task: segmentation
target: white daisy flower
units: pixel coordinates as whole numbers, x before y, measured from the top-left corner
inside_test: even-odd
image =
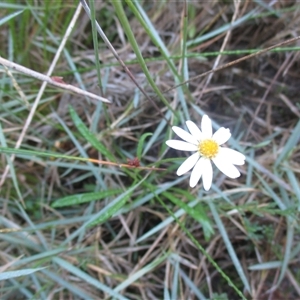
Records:
[[[185,151],[194,151],[196,152],[186,159],[177,170],[177,175],[180,176],[184,174],[193,168],[190,178],[190,186],[195,187],[202,175],[203,187],[207,191],[211,188],[213,173],[211,161],[212,160],[218,169],[227,176],[231,178],[236,178],[240,176],[240,173],[234,165],[243,165],[245,161],[245,156],[240,152],[227,148],[221,147],[221,145],[228,141],[231,136],[230,130],[223,127],[219,128],[213,135],[211,120],[207,115],[204,115],[201,123],[201,131],[193,121],[186,121],[186,124],[190,133],[174,125],[171,129],[184,141],[174,140],[170,140],[166,141],[166,144],[173,149]]]

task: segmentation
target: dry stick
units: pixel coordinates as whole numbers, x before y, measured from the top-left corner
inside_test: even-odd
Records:
[[[162,113],[161,111],[154,101],[154,100],[149,97],[145,91],[138,83],[135,78],[126,65],[115,50],[108,39],[105,34],[102,30],[96,19],[95,21],[96,27],[99,34],[109,49],[110,49],[114,56],[118,61],[121,65],[126,73],[146,98],[146,99],[150,101],[155,108],[167,123],[168,124],[170,125],[169,122]],[[91,20],[91,15],[89,7],[86,2],[85,0],[80,0],[81,4],[89,17]]]
[[[51,75],[63,49],[69,36],[70,35],[76,21],[79,16],[82,6],[79,4],[72,19],[59,47],[56,53],[52,63],[47,73],[47,77]],[[32,107],[19,138],[16,144],[15,148],[18,149],[20,146],[22,142],[27,130],[29,127],[36,110],[46,87],[47,83],[48,82],[44,81],[34,102]],[[9,171],[9,165],[7,165],[1,179],[0,183],[0,187],[2,186]],[[15,158],[15,154],[11,156],[11,161],[13,162]]]
[[[275,48],[289,44],[300,39],[300,35],[296,37],[277,44],[251,54],[243,57],[234,61],[221,66],[215,69],[208,71],[196,76],[189,79],[164,91],[162,93],[166,93],[183,85],[188,83],[189,82],[194,80],[208,75],[215,72],[219,71],[236,64],[248,59],[259,55],[269,51]]]
[[[114,162],[106,161],[90,158],[88,158],[88,161],[94,163],[103,164],[101,165],[106,165],[117,166],[121,168],[123,167],[128,168],[132,168],[142,170],[151,170],[164,171],[167,169],[163,168],[150,167],[136,166],[128,164],[122,164]]]
[[[4,65],[4,66],[25,74],[37,79],[48,83],[52,85],[75,93],[81,95],[107,103],[111,103],[108,99],[104,98],[92,93],[83,90],[79,88],[69,84],[63,83],[62,79],[59,77],[51,77],[38,72],[32,70],[20,65],[0,57],[0,64]]]

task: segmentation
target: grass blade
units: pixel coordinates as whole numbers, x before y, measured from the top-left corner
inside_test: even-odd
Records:
[[[59,207],[63,207],[81,204],[83,203],[87,203],[92,201],[101,200],[121,192],[123,190],[119,189],[115,189],[111,190],[108,190],[99,192],[95,192],[80,194],[68,196],[57,200],[50,205],[55,208]]]
[[[244,272],[241,264],[236,254],[225,229],[223,224],[215,207],[213,203],[212,202],[208,202],[209,208],[210,206],[211,211],[216,223],[224,242],[234,265],[240,277],[240,278],[244,285],[246,290],[250,293],[251,290],[250,285],[246,276]]]
[[[4,272],[0,273],[0,281],[6,280],[22,276],[27,276],[33,273],[40,271],[44,269],[44,266],[43,268],[25,269],[14,271]]]

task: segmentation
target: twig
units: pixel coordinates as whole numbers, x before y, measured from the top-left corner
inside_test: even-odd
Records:
[[[0,64],[1,64],[6,67],[10,68],[22,73],[30,76],[39,80],[44,81],[54,86],[61,88],[65,90],[71,91],[77,94],[81,95],[107,103],[111,103],[108,99],[104,98],[92,93],[83,90],[79,88],[69,84],[63,83],[63,81],[59,80],[58,81],[56,77],[50,77],[41,73],[32,70],[20,65],[0,57]]]

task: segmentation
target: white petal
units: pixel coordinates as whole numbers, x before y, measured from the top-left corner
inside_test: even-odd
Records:
[[[246,157],[241,153],[232,149],[228,148],[221,147],[220,146],[218,155],[222,157],[222,159],[226,160],[226,161],[230,162],[235,165],[243,165],[245,162]]]
[[[205,159],[202,166],[203,168],[203,174],[202,178],[203,184],[204,189],[207,191],[211,188],[213,175],[213,171],[211,163],[209,159]]]
[[[221,145],[228,141],[231,136],[230,130],[228,128],[226,129],[223,127],[221,127],[214,133],[212,138],[219,144],[217,145]]]
[[[230,161],[226,160],[223,159],[222,156],[218,155],[216,157],[212,159],[218,169],[223,173],[230,178],[236,178],[240,176],[240,172],[238,170]]]
[[[205,166],[207,158],[201,157],[196,164],[192,172],[190,179],[190,187],[195,187],[198,182],[200,179],[202,175],[205,171]]]
[[[201,129],[204,136],[204,138],[211,138],[212,136],[212,126],[211,119],[206,115],[204,115],[202,119],[201,125]]]
[[[176,134],[178,136],[185,141],[190,143],[193,144],[197,145],[198,143],[197,139],[194,137],[192,135],[181,128],[176,126],[173,126],[172,129]]]
[[[198,147],[197,146],[186,142],[175,140],[169,140],[165,143],[170,147],[177,150],[188,151],[197,151],[198,149]]]
[[[194,137],[199,141],[203,139],[203,135],[200,129],[199,128],[194,122],[190,121],[186,121],[186,124],[190,132],[193,136]]]
[[[185,160],[178,169],[177,171],[177,175],[180,176],[184,174],[193,168],[197,162],[200,157],[200,156],[199,152],[196,152]]]

